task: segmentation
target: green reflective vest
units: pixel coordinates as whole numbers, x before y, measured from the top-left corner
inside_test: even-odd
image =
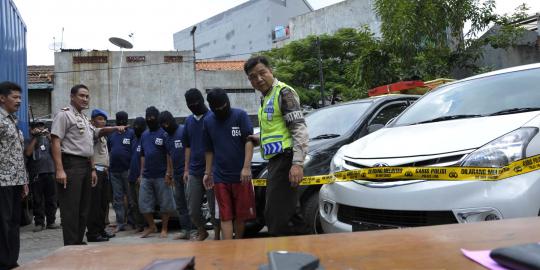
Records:
[[[283,88],[290,88],[294,93],[294,89],[284,83],[277,81],[277,84],[272,89],[264,98],[258,113],[258,117],[260,125],[261,151],[262,157],[267,160],[271,158],[277,154],[282,153],[285,149],[292,148],[293,144],[292,137],[287,127],[280,108],[279,99],[279,95]]]

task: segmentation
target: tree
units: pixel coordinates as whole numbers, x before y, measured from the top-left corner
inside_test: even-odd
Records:
[[[381,31],[384,39],[385,47],[395,60],[398,75],[401,79],[416,76],[426,79],[430,79],[449,75],[454,68],[465,68],[474,71],[479,69],[476,63],[482,56],[482,46],[487,45],[499,48],[506,48],[514,45],[516,38],[523,34],[524,29],[510,23],[526,16],[528,8],[524,3],[518,7],[513,15],[495,15],[495,0],[433,0],[429,1],[417,0],[375,0],[375,9],[382,21]],[[501,30],[492,35],[478,36],[494,25],[499,25]],[[466,25],[471,27],[466,29]]]
[[[372,34],[366,27],[358,30],[345,28],[338,31],[333,35],[319,35],[325,81],[326,96],[340,96],[347,100],[366,96],[367,91],[355,82],[357,73],[353,71],[353,63],[360,57],[379,45]],[[317,107],[320,100],[320,84],[316,40],[317,36],[309,36],[304,39],[291,42],[282,48],[274,49],[263,54],[271,59],[276,77],[294,87],[300,96],[302,103]]]

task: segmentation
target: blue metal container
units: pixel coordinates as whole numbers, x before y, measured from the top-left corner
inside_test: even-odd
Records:
[[[27,28],[13,1],[11,0],[0,0],[0,81],[11,81],[20,85],[23,89],[22,96],[22,103],[17,114],[19,121],[19,127],[27,137],[28,135],[28,98],[27,75],[27,55],[26,38]]]

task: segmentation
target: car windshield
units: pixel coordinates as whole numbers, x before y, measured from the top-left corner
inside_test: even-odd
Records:
[[[511,72],[452,84],[429,93],[414,104],[399,117],[394,123],[395,126],[399,126],[450,120],[516,113],[529,111],[540,110],[540,68]]]
[[[310,140],[323,139],[338,137],[342,135],[352,128],[354,123],[360,119],[372,103],[370,102],[361,102],[359,103],[354,103],[320,109],[311,113],[306,116],[306,121]]]

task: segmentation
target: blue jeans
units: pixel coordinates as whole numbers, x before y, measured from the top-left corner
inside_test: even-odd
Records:
[[[124,196],[127,196],[129,206],[133,206],[133,197],[132,199],[129,189],[128,174],[127,170],[123,172],[111,172],[110,177],[112,186],[113,194],[113,208],[115,212],[117,225],[121,227],[125,226],[126,222],[126,218],[127,210],[124,204]]]
[[[177,209],[179,217],[179,222],[182,230],[188,230],[188,231],[193,229],[190,218],[188,209],[187,204],[185,189],[185,185],[183,181],[183,176],[174,176],[175,188],[175,192],[174,192]]]

